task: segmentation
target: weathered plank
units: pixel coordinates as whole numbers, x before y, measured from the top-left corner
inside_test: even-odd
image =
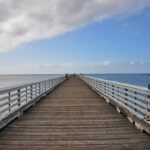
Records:
[[[23,116],[16,120],[15,120],[2,130],[0,132],[0,150],[42,150],[85,150],[92,149],[90,150],[109,149],[113,150],[142,149],[150,149],[150,136],[145,133],[142,133],[138,130],[125,118],[122,115],[118,114],[114,108],[103,100],[83,82],[77,78],[72,77],[64,83],[55,90],[44,99],[42,100],[34,107],[25,112]]]

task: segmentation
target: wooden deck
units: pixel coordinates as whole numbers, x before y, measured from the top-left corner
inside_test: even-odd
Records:
[[[117,150],[150,149],[150,136],[145,133],[142,133],[133,126],[126,118],[119,114],[117,112],[112,106],[108,104],[103,100],[93,91],[84,83],[78,78],[71,77],[70,79],[66,81],[60,86],[37,104],[36,106],[31,108],[25,112],[23,116],[15,120],[2,130],[0,132],[0,150],[98,150],[102,149],[111,150]]]

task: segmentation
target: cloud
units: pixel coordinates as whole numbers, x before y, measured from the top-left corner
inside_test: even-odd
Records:
[[[51,38],[83,26],[91,22],[96,21],[100,21],[106,18],[108,18],[114,15],[129,15],[134,13],[150,5],[150,0],[0,0],[0,52],[4,52],[9,51],[19,45],[35,40],[47,38]]]
[[[56,64],[41,64],[29,65],[25,65],[6,67],[0,67],[0,74],[40,74],[46,74],[63,73],[150,73],[150,63],[145,63],[141,61],[132,63],[130,62],[125,62],[119,63],[116,62],[106,63],[111,61],[105,61],[107,62],[92,63],[78,64],[74,63]]]

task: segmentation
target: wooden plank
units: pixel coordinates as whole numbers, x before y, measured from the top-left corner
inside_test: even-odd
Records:
[[[119,114],[117,112],[112,106],[108,104],[102,99],[84,83],[80,79],[72,77],[65,82],[44,99],[35,106],[26,111],[20,118],[15,120],[2,130],[0,132],[0,150],[41,150],[85,150],[92,149],[90,150],[109,149],[113,150],[128,149],[150,149],[150,136],[145,133],[142,133],[133,126],[126,118]]]

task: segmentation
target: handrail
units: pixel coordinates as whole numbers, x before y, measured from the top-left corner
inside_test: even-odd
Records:
[[[48,80],[47,80],[25,84],[19,86],[9,87],[11,88],[0,89],[0,121],[7,117],[11,114],[18,110],[22,107],[33,101],[39,97],[43,95],[55,87],[59,84],[63,82],[66,78],[65,76],[60,76],[62,77],[52,78]]]
[[[90,86],[95,90],[103,95],[117,103],[125,108],[133,114],[137,116],[139,118],[146,120],[150,120],[150,90],[147,89],[143,87],[137,86],[132,85],[118,82],[106,80],[96,78],[88,76],[80,75],[79,77]]]
[[[65,77],[65,74],[64,76],[62,75],[63,76],[54,77],[50,78],[50,79],[38,81],[26,83],[21,84],[13,86],[6,87],[2,88],[0,88],[0,94],[11,89],[12,90],[23,87],[28,85],[28,86],[33,84],[42,82],[51,80],[52,79],[60,78],[61,77]]]

